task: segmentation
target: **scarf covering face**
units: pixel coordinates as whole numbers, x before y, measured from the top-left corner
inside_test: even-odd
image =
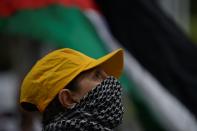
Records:
[[[85,96],[83,98],[76,106],[71,109],[68,109],[63,112],[59,114],[47,125],[43,128],[43,131],[111,131],[116,127],[122,122],[123,114],[123,107],[121,98],[122,92],[122,88],[119,81],[112,76],[109,76],[109,77],[100,83]]]

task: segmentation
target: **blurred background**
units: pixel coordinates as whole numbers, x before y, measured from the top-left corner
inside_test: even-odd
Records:
[[[125,52],[125,63],[124,72],[121,78],[121,82],[124,88],[124,103],[125,109],[124,120],[122,124],[116,131],[197,131],[197,94],[197,44],[197,0],[148,0],[86,0],[0,0],[0,131],[42,131],[42,126],[41,122],[42,118],[40,114],[36,112],[30,113],[21,109],[19,105],[20,86],[25,76],[38,59],[53,50],[66,47],[78,50],[94,58],[98,58],[117,48],[124,48]]]

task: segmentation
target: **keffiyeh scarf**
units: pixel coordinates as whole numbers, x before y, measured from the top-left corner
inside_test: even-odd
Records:
[[[113,77],[114,76],[110,76],[102,82],[93,89],[85,96],[83,98],[75,107],[71,109],[67,109],[67,110],[57,115],[54,120],[48,123],[43,129],[43,131],[111,131],[121,123],[123,115],[123,107],[121,98],[122,92],[122,88],[118,80]]]

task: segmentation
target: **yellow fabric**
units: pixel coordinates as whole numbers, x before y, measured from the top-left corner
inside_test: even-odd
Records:
[[[67,48],[62,49],[56,50],[50,53],[37,62],[25,78],[22,84],[20,96],[20,103],[26,102],[29,103],[33,104],[37,107],[40,112],[43,112],[47,106],[59,92],[62,89],[78,75],[82,72],[93,68],[97,66],[99,66],[105,70],[105,71],[108,75],[112,75],[118,78],[119,78],[123,68],[123,50],[121,49],[116,50],[98,59],[94,59],[83,54],[75,50]]]

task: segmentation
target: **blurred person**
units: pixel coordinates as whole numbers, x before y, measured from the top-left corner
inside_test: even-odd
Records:
[[[43,131],[61,131],[66,130],[79,131],[77,130],[86,131],[94,131],[98,130],[109,131],[117,127],[122,122],[123,112],[123,107],[121,98],[122,92],[122,88],[119,81],[116,79],[120,77],[123,67],[123,50],[119,49],[109,54],[98,59],[94,59],[83,54],[75,50],[67,48],[63,48],[52,52],[47,55],[37,62],[25,78],[22,84],[20,95],[20,103],[23,108],[28,111],[38,111],[42,113],[43,119]]]

